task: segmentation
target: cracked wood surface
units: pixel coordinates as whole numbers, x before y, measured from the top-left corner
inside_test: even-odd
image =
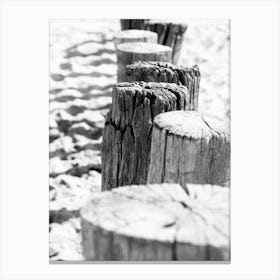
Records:
[[[125,80],[128,82],[138,81],[153,82],[158,82],[173,83],[186,86],[188,88],[191,97],[194,102],[194,107],[191,109],[197,110],[198,108],[200,77],[201,77],[198,65],[194,65],[193,67],[177,66],[170,63],[160,62],[150,62],[140,61],[126,66],[126,76]]]
[[[92,200],[81,210],[82,240],[83,253],[86,260],[99,261],[169,261],[173,260],[186,261],[230,261],[229,212],[229,189],[218,186],[206,185],[188,185],[188,195],[178,184],[162,184],[160,185],[135,185],[123,187],[114,190],[96,194]]]
[[[161,114],[155,117],[152,134],[150,163],[148,175],[148,183],[178,183],[184,187],[186,183],[208,184],[227,185],[230,179],[230,138],[227,130],[216,123],[214,123],[204,117],[200,113],[190,111],[186,112],[182,111],[175,111]]]
[[[125,185],[136,184],[145,184],[147,180],[150,152],[152,123],[155,116],[163,112],[177,110],[191,110],[194,101],[190,99],[190,95],[188,90],[185,86],[165,83],[155,83],[135,82],[133,83],[119,83],[114,86],[112,96],[112,108],[107,117],[104,129],[102,148],[102,190],[106,190]]]
[[[117,73],[117,78],[118,82],[125,82],[126,77],[125,72],[125,66],[133,63],[139,61],[154,61],[171,62],[172,56],[172,50],[170,47],[157,44],[141,42],[136,42],[132,43],[125,43],[118,45],[117,50],[117,64],[118,68]]]
[[[116,49],[117,47],[117,46],[123,43],[136,42],[144,42],[157,44],[158,38],[158,37],[157,33],[151,31],[143,30],[131,29],[127,29],[129,30],[125,30],[121,31],[114,35],[114,44]]]

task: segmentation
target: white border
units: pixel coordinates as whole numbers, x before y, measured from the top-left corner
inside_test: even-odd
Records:
[[[1,209],[0,279],[121,279],[243,279],[280,279],[279,262],[279,220],[279,116],[279,1],[273,1],[158,1],[113,1],[84,1],[48,1],[20,1],[1,1],[1,102],[1,177],[0,205]],[[111,17],[182,18],[231,18],[232,52],[231,60],[232,80],[231,96],[232,114],[232,257],[231,264],[225,265],[103,265],[49,265],[48,258],[48,24],[50,18],[113,18]]]

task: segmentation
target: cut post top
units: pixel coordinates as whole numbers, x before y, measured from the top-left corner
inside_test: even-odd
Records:
[[[126,82],[122,83],[118,83],[113,87],[112,96],[112,110],[110,118],[114,121],[115,125],[119,126],[123,129],[127,124],[135,121],[135,111],[138,106],[137,113],[143,107],[146,111],[141,111],[143,115],[138,116],[142,119],[141,125],[148,121],[152,123],[154,115],[162,112],[170,108],[181,110],[185,109],[188,105],[187,101],[189,97],[189,92],[186,86],[169,83],[141,82],[135,82],[131,83]]]
[[[141,91],[147,89],[168,89],[172,90],[176,89],[180,91],[183,91],[181,90],[188,92],[188,91],[187,87],[182,85],[178,85],[174,83],[170,83],[158,82],[160,83],[154,82],[150,82],[137,81],[133,82],[124,82],[116,83],[113,88],[113,94],[115,89],[116,90],[117,90],[125,92],[129,90],[129,89],[133,90],[137,90]]]
[[[142,54],[151,53],[172,53],[172,49],[170,47],[152,43],[136,42],[132,42],[134,43],[125,43],[118,45],[117,50],[124,52],[133,53],[144,53]]]
[[[127,29],[129,30],[123,30],[117,33],[114,37],[115,40],[115,38],[120,39],[141,38],[148,38],[152,37],[157,39],[157,33],[151,31],[145,30],[131,29]]]
[[[228,208],[229,190],[220,186],[208,185],[194,185],[190,184],[187,186],[189,194],[187,194],[179,184],[152,184],[150,185],[136,185],[126,186],[109,191],[95,194],[93,198],[85,207],[81,209],[81,216],[89,223],[106,231],[115,232],[120,235],[171,243],[173,242],[176,236],[177,242],[190,242],[197,245],[204,245],[205,239],[197,238],[196,232],[198,228],[191,218],[192,212],[198,211],[203,208],[216,208],[219,202],[220,212],[209,212],[212,222],[218,217],[228,213]],[[219,240],[216,234],[212,236],[209,233],[213,231],[217,231],[215,227],[211,228],[206,224],[203,227],[203,233],[216,238],[211,238],[212,245],[221,246],[227,244],[229,232],[227,222],[222,227],[223,235],[219,235]],[[176,227],[177,225],[180,233],[175,235]]]
[[[185,70],[190,70],[192,69],[194,71],[199,72],[199,67],[197,64],[191,67],[189,67],[181,65],[175,65],[171,63],[167,62],[151,61],[137,61],[130,65],[128,65],[127,64],[126,69],[134,69],[138,68],[149,69],[154,69],[165,68],[173,70],[178,70],[176,69]]]
[[[154,120],[154,126],[158,128],[167,133],[173,134],[181,137],[185,137],[194,139],[209,138],[214,137],[212,136],[223,137],[229,140],[229,132],[227,128],[223,124],[215,122],[205,117],[198,112],[190,111],[183,111],[179,110],[170,112],[162,113],[156,116]]]
[[[144,30],[131,29],[127,30],[124,30],[117,33],[114,37],[114,43],[115,47],[116,47],[121,44],[125,43],[134,42],[140,42],[155,43],[155,45],[158,41],[158,37],[157,33],[150,31]]]
[[[174,83],[179,85],[183,85],[187,87],[190,93],[190,107],[186,108],[189,110],[198,110],[198,102],[200,79],[200,73],[199,68],[196,64],[192,67],[178,66],[172,64],[168,62],[156,61],[148,61],[137,61],[131,64],[126,65],[125,70],[125,81],[134,81],[157,82]]]

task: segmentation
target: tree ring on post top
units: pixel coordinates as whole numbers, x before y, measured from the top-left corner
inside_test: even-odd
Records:
[[[218,186],[208,185],[188,185],[188,194],[177,184],[154,184],[152,185],[132,185],[101,193],[96,193],[92,199],[81,211],[82,245],[85,259],[91,261],[211,261],[230,261],[229,212],[229,189]]]

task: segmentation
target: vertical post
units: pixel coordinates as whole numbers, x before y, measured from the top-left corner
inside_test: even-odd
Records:
[[[112,96],[112,108],[107,117],[104,129],[102,148],[102,191],[125,185],[136,184],[145,184],[147,179],[150,155],[151,133],[152,123],[155,116],[163,112],[175,110],[186,110],[189,108],[190,96],[189,92],[185,86],[165,83],[155,83],[136,82],[132,83],[119,83],[114,86]]]
[[[173,111],[161,114],[157,116],[154,120],[152,135],[150,164],[148,175],[148,183],[178,183],[184,187],[187,183],[204,184],[225,185],[229,183],[230,169],[230,139],[227,130],[215,124],[196,112]]]
[[[158,35],[158,43],[164,45],[168,46],[172,48],[172,63],[177,64],[179,59],[181,48],[183,43],[184,35],[188,27],[187,24],[178,22],[173,22],[158,20],[149,20],[145,25],[147,30],[149,30],[157,33]]]
[[[132,29],[141,29],[141,30],[145,29],[145,25],[148,20],[146,19],[121,19],[120,21],[121,25],[121,29],[123,30]]]

